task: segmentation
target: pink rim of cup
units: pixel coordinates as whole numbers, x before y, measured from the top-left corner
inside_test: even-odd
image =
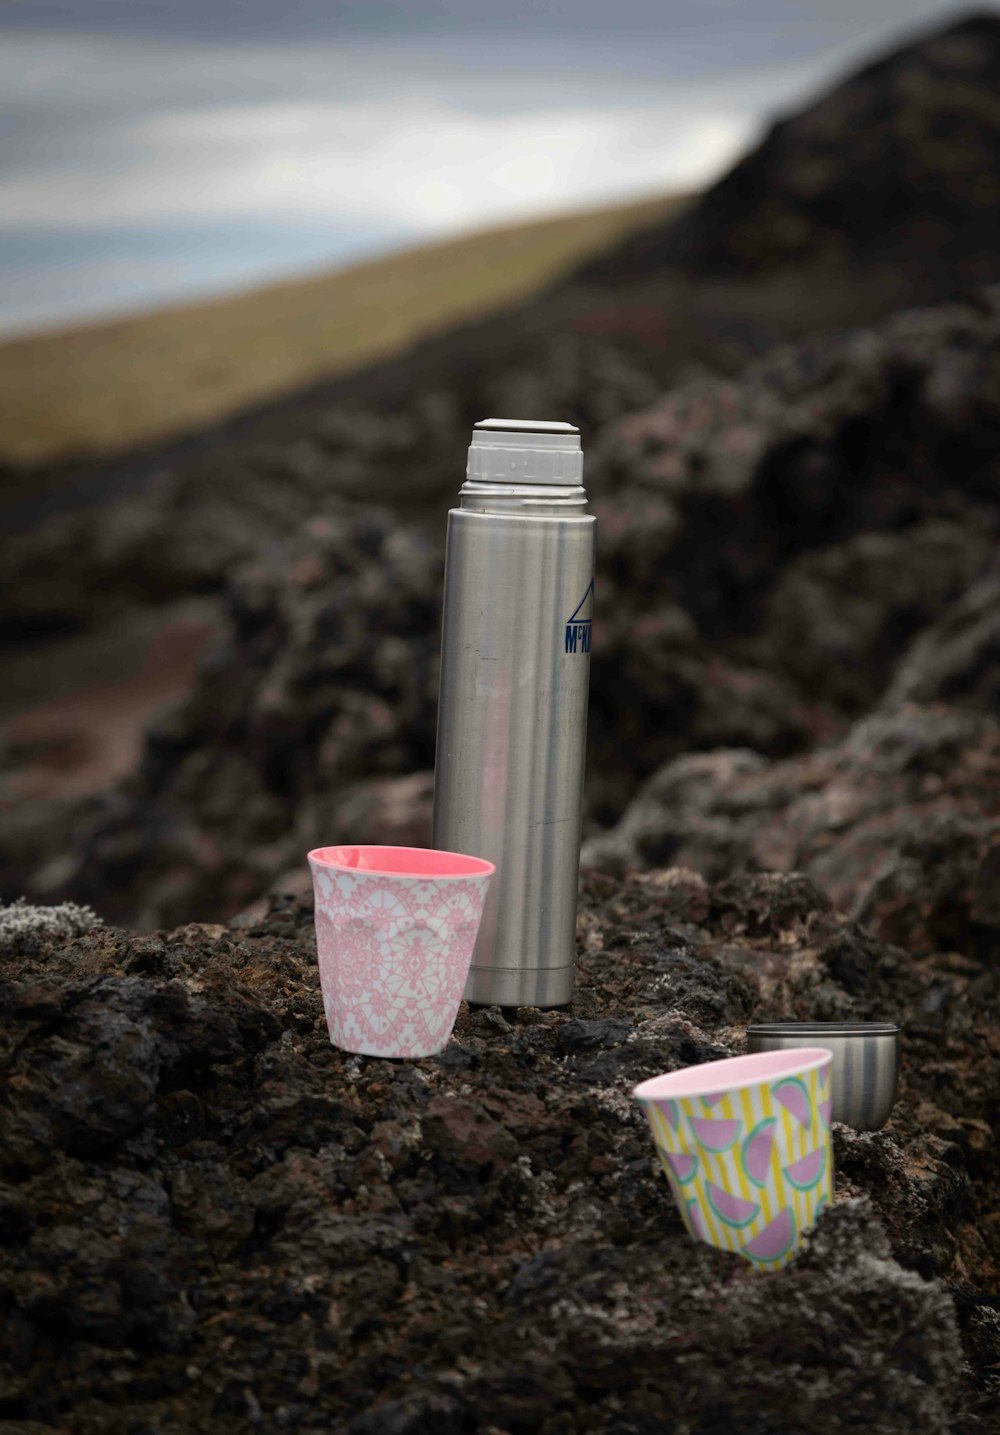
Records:
[[[342,1049],[365,1055],[413,1059],[435,1054],[447,1045],[461,1002],[494,864],[478,857],[439,850],[397,846],[339,844],[315,849],[308,854],[315,892],[317,949],[323,999],[331,1042]]]
[[[831,1054],[827,1048],[803,1047],[733,1057],[686,1067],[648,1079],[635,1088],[633,1094],[640,1101],[685,1097],[709,1097],[716,1093],[724,1093],[752,1087],[774,1078],[820,1068],[830,1060]]]
[[[832,1199],[831,1092],[831,1052],[823,1047],[807,1047],[764,1052],[688,1067],[649,1079],[633,1090],[645,1110],[661,1165],[690,1237],[745,1257],[758,1270],[778,1270],[791,1259]]]

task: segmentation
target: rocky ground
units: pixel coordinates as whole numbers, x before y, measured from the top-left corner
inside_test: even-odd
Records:
[[[1000,1235],[990,1204],[999,1170],[988,1122],[996,1117],[997,967],[959,952],[914,958],[843,917],[806,877],[754,876],[708,883],[690,871],[670,867],[622,878],[587,876],[580,918],[580,982],[571,1012],[462,1010],[453,1040],[439,1057],[413,1063],[351,1057],[330,1047],[321,1015],[309,904],[277,898],[260,924],[192,925],[143,937],[110,928],[33,932],[29,919],[7,924],[4,996],[0,1293],[4,1431],[115,1435],[338,1429],[354,1435],[446,1435],[450,1432],[754,1432],[971,1432],[995,1429],[1000,1323],[995,1295]],[[648,1074],[738,1051],[750,1017],[898,1018],[906,1029],[901,1097],[889,1128],[863,1136],[835,1127],[837,1200],[801,1258],[771,1277],[686,1238],[630,1088]]]
[[[645,785],[616,828],[586,844],[583,861],[611,873],[678,861],[714,879],[739,870],[805,871],[849,914],[871,926],[878,935],[921,956],[939,950],[957,950],[995,962],[1000,955],[1000,728],[994,716],[911,704],[879,712],[857,724],[840,743],[795,758],[769,763],[748,750],[729,750],[678,759],[666,765]]]
[[[4,1021],[0,1042],[0,1435],[344,1430],[349,1435],[629,1435],[1000,1429],[1000,1230],[995,1209],[1000,931],[1000,292],[996,287],[1000,22],[990,14],[915,43],[782,124],[670,234],[651,234],[532,305],[172,450],[46,478],[0,554],[0,635],[18,648],[7,678],[63,657],[89,672],[109,632],[149,690],[166,696],[179,661],[167,624],[195,610],[209,648],[189,689],[153,722],[134,765],[124,658],[93,709],[103,730],[88,760],[120,783],[98,796],[41,774],[33,719],[0,744],[0,785],[35,798],[0,811],[0,897],[91,902],[108,927],[79,911],[0,910]],[[441,1057],[396,1065],[331,1049],[322,1023],[303,852],[332,839],[428,841],[444,516],[458,486],[470,424],[491,411],[580,420],[600,537],[578,991],[570,1012],[464,1012]],[[802,1258],[770,1278],[686,1240],[629,1091],[639,1078],[739,1049],[751,1017],[890,1019],[905,1027],[902,1098],[883,1133],[836,1131],[837,1199]],[[67,669],[56,706],[83,712]],[[886,200],[855,223],[861,190]]]
[[[710,773],[749,772],[785,755],[805,754],[791,781],[820,789],[835,760],[821,755],[868,715],[946,706],[958,726],[947,740],[914,716],[906,743],[939,745],[938,768],[980,741],[999,691],[1000,583],[995,558],[1000,535],[999,299],[986,290],[973,303],[909,312],[876,329],[776,350],[735,380],[693,379],[639,412],[606,426],[588,455],[587,483],[599,524],[598,598],[592,669],[588,793],[591,836],[617,823],[641,783],[672,759],[694,761],[691,802],[710,803]],[[150,729],[139,767],[127,783],[103,799],[11,810],[0,821],[8,893],[95,902],[104,916],[144,927],[231,915],[301,866],[301,853],[344,832],[360,840],[427,841],[434,737],[443,517],[433,527],[334,495],[300,528],[236,567],[225,586],[229,628],[186,697]],[[786,830],[767,838],[748,809],[741,838],[731,828],[684,852],[698,868],[808,866],[813,856]],[[972,801],[1000,807],[995,765],[974,772],[963,758]],[[861,895],[826,863],[815,872],[849,906]],[[878,789],[883,777],[875,752],[858,781]],[[858,803],[829,820],[845,828]]]

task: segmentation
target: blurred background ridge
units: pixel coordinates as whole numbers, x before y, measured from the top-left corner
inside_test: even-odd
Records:
[[[146,443],[222,418],[238,409],[383,356],[448,325],[523,298],[592,252],[600,251],[621,234],[674,211],[684,202],[678,197],[664,197],[481,232],[412,249],[319,276],[107,323],[0,342],[0,460],[22,467],[47,460]]]
[[[601,520],[600,620],[595,642],[589,810],[595,852],[619,852],[614,832],[641,783],[683,753],[745,751],[773,763],[835,743],[886,702],[947,700],[983,711],[995,690],[992,555],[996,544],[997,284],[1000,280],[1000,15],[983,11],[906,40],[787,116],[701,197],[484,235],[398,260],[413,275],[437,269],[442,321],[477,263],[494,276],[492,310],[362,366],[154,447],[8,474],[3,491],[9,535],[0,554],[6,668],[0,845],[9,893],[74,896],[139,925],[230,913],[297,869],[301,852],[340,830],[426,841],[433,741],[439,588],[445,512],[460,480],[470,425],[490,411],[571,418],[586,434],[589,488]],[[291,304],[292,288],[206,307],[220,322],[219,351],[252,369],[254,333],[237,322],[243,304]],[[361,315],[377,266],[297,293],[338,295],[342,313]],[[114,329],[101,330],[86,367],[115,403]],[[151,355],[190,314],[147,319]],[[807,859],[791,846],[766,853],[769,866]],[[734,862],[765,860],[735,843]]]
[[[0,330],[15,335],[42,326],[43,336],[0,349],[0,458],[21,465],[76,453],[127,447],[192,427],[373,358],[463,317],[516,298],[642,222],[638,199],[683,193],[713,181],[767,126],[904,24],[914,25],[939,7],[902,0],[801,6],[788,0],[756,0],[736,7],[708,0],[628,0],[610,16],[592,0],[575,7],[572,27],[542,6],[515,5],[513,15],[485,3],[292,7],[277,25],[268,8],[78,0],[71,4],[11,4],[0,10]],[[809,184],[825,191],[822,131],[821,116],[807,156],[764,226],[771,244],[794,247]],[[695,255],[719,268],[725,255],[703,244],[718,215],[708,211],[668,246],[653,244],[656,265]],[[914,187],[886,153],[881,196],[872,190],[840,197],[865,204],[869,233],[883,233],[894,189]],[[574,219],[408,255],[421,242],[572,212]],[[762,174],[742,166],[720,199],[724,209],[761,186]],[[753,258],[760,240],[744,227],[731,241]],[[249,294],[248,286],[303,273],[306,279]],[[381,263],[328,279],[331,264],[368,264],[373,256]],[[130,320],[126,314],[181,301],[181,309]],[[618,218],[604,212],[612,201],[628,201]],[[917,260],[934,236],[914,239]]]

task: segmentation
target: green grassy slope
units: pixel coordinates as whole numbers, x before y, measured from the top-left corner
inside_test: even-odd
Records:
[[[683,197],[662,198],[487,231],[399,253],[347,269],[219,299],[80,328],[12,340],[0,346],[0,461],[19,466],[139,444],[209,423],[235,411],[387,355],[424,336],[519,300],[622,236],[681,207]]]

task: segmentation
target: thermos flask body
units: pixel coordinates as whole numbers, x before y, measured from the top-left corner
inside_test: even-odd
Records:
[[[434,803],[434,846],[486,857],[498,867],[484,914],[465,994],[469,1000],[486,1004],[556,1006],[570,1001],[573,981],[593,591],[595,519],[586,512],[578,434],[568,425],[492,420],[477,426],[460,507],[449,514]]]

